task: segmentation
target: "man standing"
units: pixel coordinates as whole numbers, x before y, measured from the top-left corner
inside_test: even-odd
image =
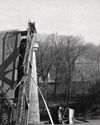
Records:
[[[63,111],[62,107],[59,107],[58,112],[58,118],[59,124],[62,124],[63,116]]]

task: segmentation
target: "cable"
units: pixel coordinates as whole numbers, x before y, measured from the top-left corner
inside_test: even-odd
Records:
[[[54,123],[50,113],[49,109],[45,100],[41,91],[39,87],[36,83],[33,77],[31,76],[32,79],[36,86],[39,91],[44,103],[47,110],[47,112],[48,114],[52,125],[54,125]]]

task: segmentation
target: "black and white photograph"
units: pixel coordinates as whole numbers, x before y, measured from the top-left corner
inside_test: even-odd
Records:
[[[0,125],[100,125],[100,0],[0,0]]]

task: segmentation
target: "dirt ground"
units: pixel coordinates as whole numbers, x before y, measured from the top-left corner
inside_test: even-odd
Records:
[[[75,125],[100,125],[100,120],[88,120],[88,122],[83,122],[72,124]],[[41,125],[44,125],[42,122]],[[70,124],[65,124],[68,125]],[[49,125],[51,125],[50,123]],[[59,125],[61,125],[60,123]],[[46,125],[46,124],[45,123],[45,125]],[[57,123],[57,125],[58,125],[58,124]]]
[[[82,123],[78,123],[74,125],[100,125],[100,120],[88,120],[88,122]]]

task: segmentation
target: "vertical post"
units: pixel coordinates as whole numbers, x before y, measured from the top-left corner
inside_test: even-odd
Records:
[[[31,81],[30,90],[30,97],[29,102],[30,100],[29,104],[30,102],[29,107],[29,125],[40,124],[40,120],[39,109],[39,105],[38,92],[37,85],[36,87],[37,81],[37,77],[36,62],[36,57],[34,49],[33,48],[32,57],[32,63],[31,61],[32,66],[31,77],[32,75]],[[32,79],[33,77],[34,79],[33,81]]]

